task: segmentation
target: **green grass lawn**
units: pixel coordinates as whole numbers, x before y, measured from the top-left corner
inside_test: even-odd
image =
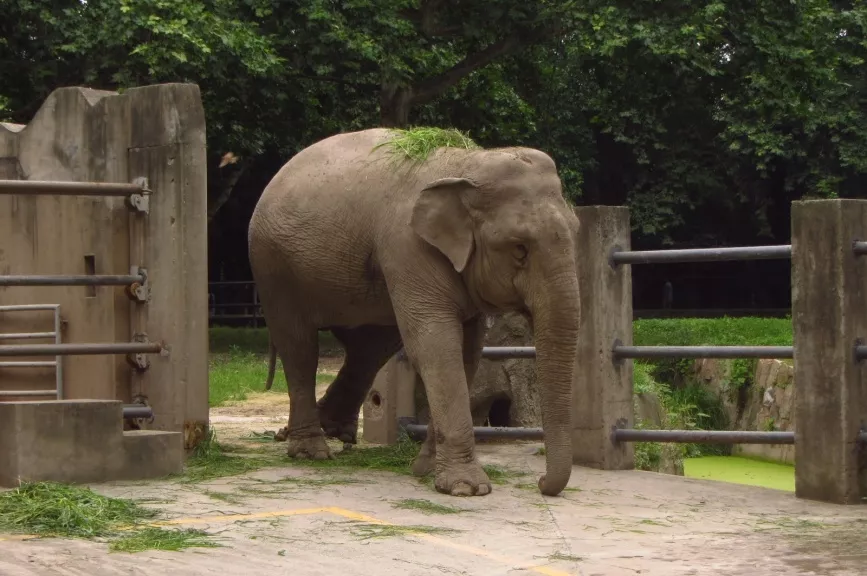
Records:
[[[713,480],[764,487],[793,492],[795,488],[795,469],[792,465],[762,461],[750,458],[731,456],[706,456],[698,458],[689,458],[684,460],[684,475],[687,477]]]

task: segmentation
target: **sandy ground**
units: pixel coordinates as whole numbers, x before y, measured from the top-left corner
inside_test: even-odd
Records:
[[[95,490],[112,496],[156,499],[178,527],[196,527],[215,534],[222,547],[174,552],[108,553],[106,543],[78,540],[0,538],[0,575],[5,576],[256,575],[417,575],[456,574],[473,576],[539,574],[550,576],[689,575],[741,576],[786,575],[862,575],[867,573],[867,506],[836,506],[798,500],[792,494],[774,490],[637,471],[608,472],[574,467],[569,489],[559,497],[543,497],[534,486],[545,460],[535,453],[540,443],[479,445],[480,460],[527,473],[495,487],[490,496],[458,499],[440,494],[414,478],[385,473],[326,472],[291,466],[261,470],[247,475],[191,485],[168,482],[120,482],[92,486]],[[232,442],[252,432],[279,429],[288,417],[288,398],[273,394],[255,394],[244,404],[212,410],[213,422],[220,438]],[[397,506],[403,499],[423,499],[464,509],[461,513],[435,516]],[[425,532],[406,533],[410,526],[422,526]],[[430,533],[431,528],[448,529],[452,532]]]

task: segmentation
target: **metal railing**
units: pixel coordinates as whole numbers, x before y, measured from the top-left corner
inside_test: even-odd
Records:
[[[32,368],[55,367],[55,390],[0,390],[0,397],[18,396],[25,397],[55,395],[57,400],[63,400],[63,355],[55,354],[55,361],[12,361],[0,362],[0,368]],[[54,332],[8,333],[0,335],[0,340],[34,339],[53,338],[54,342],[53,346],[62,346],[60,304],[31,304],[29,305],[10,305],[0,306],[0,312],[15,312],[48,310],[53,311],[54,323]],[[15,346],[0,346],[0,348],[15,348]]]

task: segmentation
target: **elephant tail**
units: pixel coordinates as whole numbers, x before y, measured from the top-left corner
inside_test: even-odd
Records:
[[[272,388],[276,367],[276,348],[271,340],[269,335],[269,359],[268,372],[265,387],[266,392]]]

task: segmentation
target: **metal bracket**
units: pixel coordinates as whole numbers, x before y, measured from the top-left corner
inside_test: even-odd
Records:
[[[141,177],[133,179],[133,184],[141,186],[142,190],[140,193],[134,193],[127,197],[127,204],[130,209],[145,214],[149,214],[150,200],[151,191],[149,188],[147,178]]]
[[[147,396],[143,394],[136,394],[131,400],[131,404],[141,405],[151,407]],[[147,419],[139,419],[148,424],[152,424],[154,422],[155,416],[151,414],[151,417]]]
[[[126,287],[126,294],[132,301],[144,303],[149,301],[150,291],[148,279],[147,269],[136,266],[131,266],[131,275],[136,276],[141,276],[143,279],[142,283],[136,282]]]
[[[150,361],[147,354],[137,353],[131,353],[126,356],[127,361],[133,368],[135,370],[139,372],[145,372],[150,366]],[[142,343],[148,343],[149,341],[145,333],[134,333],[132,340],[133,342]]]

